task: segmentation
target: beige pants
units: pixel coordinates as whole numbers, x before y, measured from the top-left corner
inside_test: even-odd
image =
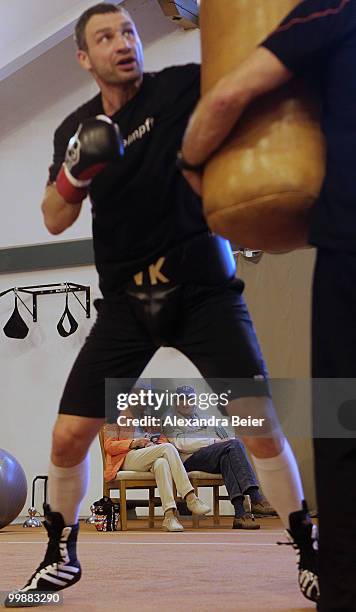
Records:
[[[140,449],[134,449],[128,452],[122,467],[123,470],[142,471],[152,471],[155,475],[157,486],[162,503],[164,513],[169,509],[175,509],[176,505],[173,492],[173,480],[176,486],[178,492],[184,498],[193,489],[177,450],[171,443],[164,443]]]

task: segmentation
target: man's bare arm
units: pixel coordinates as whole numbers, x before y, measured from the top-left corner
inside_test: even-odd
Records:
[[[74,223],[78,217],[81,209],[82,204],[68,204],[58,192],[54,183],[47,186],[45,192],[41,207],[43,213],[45,226],[51,234],[60,234]]]
[[[184,138],[182,151],[185,160],[194,165],[204,163],[221,144],[229,134],[246,107],[256,98],[280,86],[289,80],[294,75],[274,54],[264,47],[258,47],[238,68],[221,79],[216,84],[209,92],[202,97],[189,122]]]

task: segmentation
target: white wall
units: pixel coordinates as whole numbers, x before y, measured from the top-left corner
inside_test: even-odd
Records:
[[[77,353],[93,321],[93,317],[87,320],[84,311],[74,298],[70,298],[70,309],[79,324],[78,332],[67,338],[62,338],[58,333],[56,327],[64,308],[64,294],[38,297],[38,322],[34,324],[24,307],[20,303],[19,312],[31,330],[25,340],[9,339],[0,331],[0,379],[2,415],[0,434],[0,446],[15,455],[24,468],[30,488],[34,476],[47,473],[51,438],[51,431],[66,376]],[[74,269],[50,271],[50,272],[4,275],[0,277],[0,290],[13,286],[23,286],[35,284],[58,283],[69,281],[92,286],[93,297],[99,293],[96,287],[96,275],[92,266]],[[2,329],[13,309],[13,296],[4,296],[0,302],[0,325]],[[89,499],[97,498],[97,492],[100,492],[100,478],[93,477]],[[94,474],[99,473],[98,448],[92,450]],[[30,490],[24,511],[30,506]],[[41,494],[37,501],[37,508],[41,509]],[[26,304],[31,308],[31,300],[25,299]]]
[[[1,21],[0,26],[0,79],[5,78],[34,59],[69,35],[73,28],[73,24],[80,13],[93,5],[92,0],[51,0],[50,4],[47,0],[33,0],[24,3],[23,0],[0,0]]]

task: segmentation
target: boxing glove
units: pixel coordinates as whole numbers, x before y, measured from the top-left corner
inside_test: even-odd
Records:
[[[67,203],[78,204],[86,197],[92,179],[110,163],[119,161],[125,151],[118,126],[103,114],[96,117],[84,120],[79,126],[77,132],[69,141],[64,162],[56,180],[56,186],[57,190]]]

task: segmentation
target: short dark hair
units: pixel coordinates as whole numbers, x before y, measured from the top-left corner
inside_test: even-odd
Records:
[[[79,50],[87,51],[87,43],[85,35],[85,29],[88,22],[92,16],[100,14],[119,13],[123,13],[130,17],[129,13],[123,8],[114,4],[106,3],[101,3],[93,6],[88,9],[82,13],[78,20],[76,24],[75,29],[74,39]]]

